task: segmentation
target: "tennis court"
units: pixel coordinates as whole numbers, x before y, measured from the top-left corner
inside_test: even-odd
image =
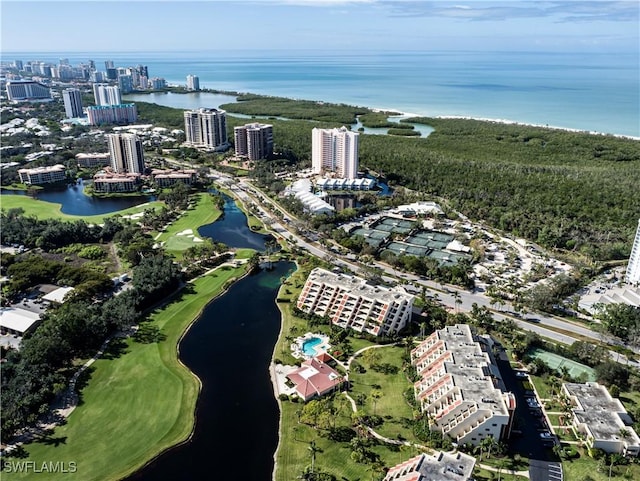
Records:
[[[532,357],[540,359],[552,369],[557,370],[562,368],[566,368],[570,376],[575,379],[579,379],[581,375],[585,375],[585,381],[595,381],[596,377],[594,369],[582,364],[566,358],[557,354],[537,348],[535,348],[529,353]]]

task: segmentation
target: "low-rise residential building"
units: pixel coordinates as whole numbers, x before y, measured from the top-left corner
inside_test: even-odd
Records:
[[[377,183],[375,179],[367,178],[321,178],[316,181],[317,187],[323,190],[356,190],[360,191],[371,190],[375,188]]]
[[[121,174],[110,172],[105,170],[97,173],[93,179],[93,183],[94,191],[101,193],[124,192],[135,192],[139,187],[141,174],[137,173],[131,173]]]
[[[333,324],[345,329],[349,328],[359,332],[365,332],[378,336],[396,334],[405,327],[411,316],[414,297],[400,287],[394,287],[390,288],[368,284],[366,280],[352,275],[334,273],[321,268],[315,268],[309,275],[297,302],[297,307],[303,311],[321,316],[328,316]]]
[[[39,185],[60,182],[64,181],[66,178],[66,170],[65,165],[57,164],[53,166],[50,166],[26,169],[19,169],[18,172],[21,183],[33,185]]]
[[[440,206],[440,205],[435,202],[429,201],[418,201],[413,203],[397,206],[393,211],[406,216],[411,216],[444,215],[444,212]]]
[[[175,170],[161,170],[155,169],[151,171],[151,176],[154,182],[160,187],[167,187],[180,182],[190,186],[197,181],[197,171],[193,169]]]
[[[104,167],[110,164],[110,153],[79,153],[75,156],[78,167]]]
[[[430,419],[430,428],[449,436],[458,444],[469,443],[477,446],[485,437],[492,437],[496,440],[507,438],[510,434],[515,406],[515,396],[506,390],[492,352],[493,340],[488,336],[479,336],[474,334],[468,325],[458,324],[437,330],[411,351],[411,361],[421,379],[414,384],[415,397],[422,411]]]
[[[303,362],[301,367],[288,374],[287,377],[295,386],[295,390],[298,396],[306,402],[316,397],[320,397],[324,395],[338,390],[345,380],[340,374],[323,361],[323,357],[314,357]],[[330,358],[324,353],[325,358]]]
[[[572,428],[577,437],[585,438],[587,446],[591,448],[598,448],[608,453],[617,453],[625,455],[636,456],[640,453],[640,439],[634,429],[630,425],[631,419],[626,410],[618,398],[613,398],[605,387],[597,383],[589,382],[583,384],[579,383],[564,383],[561,390],[569,399],[573,405],[572,411],[573,415]]]
[[[293,196],[301,202],[305,211],[314,215],[327,214],[332,214],[335,212],[335,208],[318,196],[311,193],[312,185],[310,179],[300,179],[295,182],[285,190],[284,195]]]
[[[0,309],[0,333],[4,334],[6,333],[21,336],[34,329],[38,324],[40,320],[40,314],[32,312],[28,310],[15,307],[6,307]]]
[[[436,452],[432,455],[425,454],[421,454],[412,458],[389,469],[383,481],[470,481],[472,478],[472,474],[476,461],[474,457],[459,452],[455,453]]]

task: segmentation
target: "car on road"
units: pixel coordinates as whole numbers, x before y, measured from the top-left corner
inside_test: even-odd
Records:
[[[527,378],[528,376],[528,374],[526,372],[522,371],[515,371],[515,376],[518,378]]]

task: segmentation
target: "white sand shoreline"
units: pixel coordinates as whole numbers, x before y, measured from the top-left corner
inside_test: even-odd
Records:
[[[400,111],[396,109],[380,108],[370,108],[375,112],[397,112],[397,115],[389,116],[395,118],[430,117],[438,119],[451,119],[472,120],[486,122],[541,128],[566,131],[566,132],[585,133],[593,135],[609,136],[619,138],[634,140],[640,140],[640,136],[635,136],[594,131],[571,128],[551,125],[539,124],[523,122],[506,119],[501,119],[478,117],[459,115],[430,115],[406,112]]]

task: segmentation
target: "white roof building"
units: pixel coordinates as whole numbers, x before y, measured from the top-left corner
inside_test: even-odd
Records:
[[[314,268],[310,273],[298,299],[297,306],[301,310],[321,316],[328,316],[332,323],[345,329],[350,328],[360,332],[367,332],[374,335],[388,335],[396,333],[405,327],[411,316],[414,297],[400,287],[387,288],[368,284],[364,279],[355,276],[343,274],[338,274],[319,268]]]
[[[295,182],[285,190],[285,195],[293,195],[302,203],[305,210],[315,215],[324,214],[329,214],[334,212],[335,208],[311,192],[312,184],[309,179],[300,179]]]
[[[14,334],[21,335],[33,328],[38,322],[40,318],[39,314],[20,308],[10,307],[0,309],[0,330],[3,332],[9,332]]]
[[[50,292],[42,297],[43,300],[50,302],[63,303],[67,295],[75,289],[72,287],[60,287]]]
[[[628,264],[625,275],[625,281],[629,284],[640,284],[640,220],[639,220],[637,229]]]
[[[574,405],[572,428],[577,435],[586,436],[586,442],[589,447],[601,449],[609,453],[617,453],[625,455],[637,456],[640,452],[640,439],[632,427],[627,425],[624,420],[632,421],[619,399],[612,397],[605,387],[597,383],[565,383],[562,388],[563,392],[567,395]]]
[[[395,466],[389,469],[383,481],[467,481],[472,479],[472,475],[476,460],[471,456],[460,452],[454,453],[437,452],[433,455],[421,454]]]
[[[402,205],[398,206],[393,210],[399,213],[413,215],[442,215],[445,213],[438,204],[434,202],[430,201],[419,201],[410,204]]]
[[[492,437],[497,440],[509,437],[512,418],[515,408],[515,396],[506,390],[491,350],[491,337],[475,335],[467,324],[457,324],[436,331],[411,351],[412,363],[421,379],[414,384],[415,399],[431,420],[430,428],[449,436],[459,444],[470,443],[477,446],[485,437]]]

